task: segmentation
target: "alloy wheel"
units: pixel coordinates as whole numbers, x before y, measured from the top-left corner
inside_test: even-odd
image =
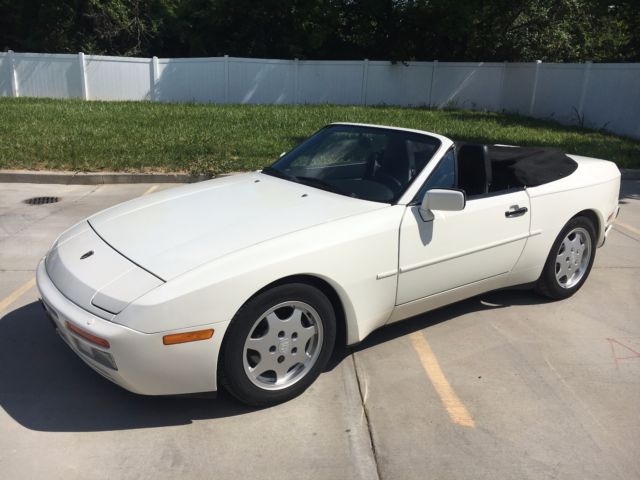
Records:
[[[316,310],[308,304],[298,301],[287,301],[274,306],[258,317],[251,328],[243,348],[243,364],[246,375],[254,385],[267,390],[278,390],[287,388],[303,378],[316,362],[320,354],[323,338],[322,320]]]

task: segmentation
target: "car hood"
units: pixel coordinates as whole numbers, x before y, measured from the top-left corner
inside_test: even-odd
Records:
[[[131,261],[164,280],[169,280],[194,268],[235,251],[296,231],[334,220],[385,207],[384,204],[355,199],[259,173],[250,173],[230,176],[162,191],[112,207],[89,218],[90,227],[109,245]]]

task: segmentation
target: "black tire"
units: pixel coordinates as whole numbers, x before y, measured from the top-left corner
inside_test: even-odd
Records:
[[[333,351],[336,335],[336,319],[332,304],[323,292],[313,286],[303,283],[291,283],[278,286],[257,295],[245,303],[233,318],[226,332],[219,359],[219,382],[236,398],[247,405],[261,407],[272,405],[287,401],[301,394],[315,381],[326,365]],[[274,307],[285,302],[301,302],[311,307],[317,314],[321,327],[321,341],[317,340],[315,348],[319,348],[314,363],[303,369],[293,384],[284,388],[273,390],[259,387],[245,370],[245,343],[256,328],[256,323],[267,312]],[[292,347],[286,354],[294,352]],[[292,345],[295,337],[291,334]],[[275,351],[275,355],[281,355],[279,351]],[[288,339],[283,338],[282,343]]]
[[[556,239],[547,258],[543,271],[535,286],[535,291],[548,298],[556,300],[568,298],[580,289],[588,277],[592,267],[595,258],[596,244],[597,240],[595,228],[591,219],[583,216],[578,216],[571,219],[563,228]],[[570,232],[576,229],[582,229],[587,232],[590,238],[589,258],[581,278],[573,285],[569,287],[563,286],[556,277],[556,260],[562,243]]]

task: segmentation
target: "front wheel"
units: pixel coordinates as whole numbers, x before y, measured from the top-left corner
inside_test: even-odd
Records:
[[[561,231],[556,240],[547,259],[543,272],[536,285],[536,291],[543,295],[553,299],[564,299],[572,295],[581,287],[588,277],[595,258],[596,240],[595,228],[591,220],[586,217],[578,216],[570,220]]]
[[[237,313],[226,332],[220,357],[220,368],[221,382],[229,392],[244,403],[254,406],[267,406],[288,400],[302,393],[318,376],[328,361],[334,346],[336,333],[335,316],[331,302],[321,291],[309,284],[293,283],[275,287],[258,295],[246,303]]]

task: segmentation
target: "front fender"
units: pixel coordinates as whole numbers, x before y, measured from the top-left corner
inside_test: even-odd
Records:
[[[143,332],[155,332],[228,321],[249,298],[266,286],[285,277],[296,275],[316,276],[330,284],[339,296],[345,310],[348,344],[360,341],[373,330],[385,324],[395,304],[397,277],[392,275],[379,279],[379,273],[396,271],[398,255],[398,230],[404,206],[397,205],[295,232],[233,253],[184,274],[158,287],[132,303],[125,310],[115,317],[114,321]]]

